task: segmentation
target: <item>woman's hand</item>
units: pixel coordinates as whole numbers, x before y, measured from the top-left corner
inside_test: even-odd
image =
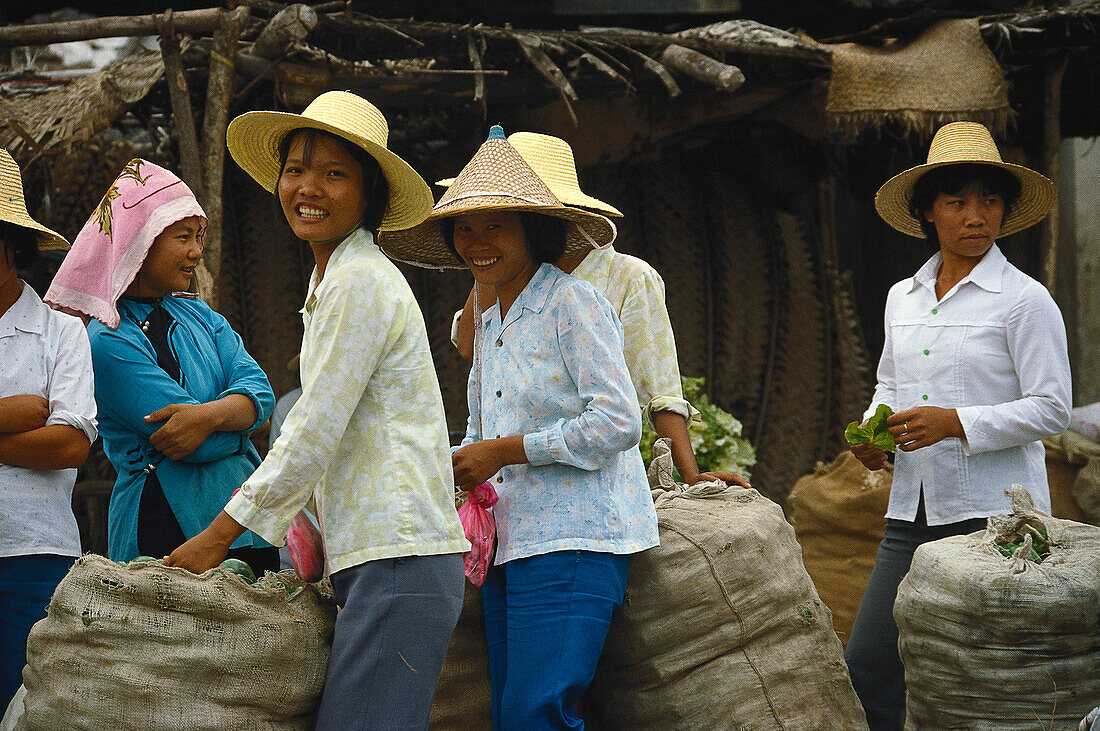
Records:
[[[220,564],[225,558],[232,544],[246,529],[222,510],[207,528],[174,550],[164,561],[165,566],[174,566],[183,568],[193,573],[200,574]]]
[[[460,448],[453,453],[452,458],[455,485],[467,491],[488,480],[503,467],[512,464],[522,464],[528,462],[523,446],[523,436],[513,436],[476,442]]]
[[[698,472],[690,476],[681,475],[684,479],[685,484],[691,485],[701,481],[721,481],[729,485],[735,485],[747,489],[751,488],[751,484],[743,477],[734,473],[726,471],[710,471],[708,472]]]
[[[932,406],[921,406],[899,412],[887,418],[888,431],[894,438],[900,450],[908,452],[935,444],[948,437],[965,438],[965,434],[956,410]]]
[[[885,468],[888,462],[886,452],[871,444],[867,443],[863,444],[851,445],[848,447],[855,457],[869,470],[879,470]]]
[[[207,404],[170,404],[144,417],[147,422],[165,421],[166,423],[150,436],[149,440],[153,447],[172,460],[179,460],[194,452],[216,429],[216,424],[210,417],[207,410]]]
[[[0,433],[21,433],[44,427],[50,414],[49,401],[41,396],[30,394],[20,394],[0,398]]]

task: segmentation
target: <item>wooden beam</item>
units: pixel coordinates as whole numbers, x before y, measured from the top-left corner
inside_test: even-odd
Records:
[[[0,27],[0,47],[50,44],[110,37],[122,37],[156,35],[158,31],[158,14],[135,16],[112,16],[83,20],[26,25],[13,25]],[[218,27],[220,9],[208,9],[181,11],[173,14],[174,27],[177,31],[190,34],[202,34],[212,32]]]
[[[204,261],[210,276],[209,283],[200,278],[200,294],[212,309],[217,309],[222,250],[223,184],[229,102],[232,97],[234,78],[233,58],[239,36],[249,18],[250,10],[247,6],[241,6],[232,11],[222,11],[221,24],[215,32],[211,48],[203,131],[202,164],[205,196],[203,203],[209,221],[205,235],[205,250]]]
[[[172,109],[173,127],[179,148],[181,176],[199,199],[204,200],[204,192],[199,145],[190,98],[188,83],[182,67],[179,43],[174,31],[174,13],[170,9],[162,16],[159,41],[165,68],[165,73]]]
[[[1044,80],[1042,172],[1057,185],[1059,181],[1060,168],[1061,126],[1061,87],[1068,60],[1068,54],[1064,52],[1047,60],[1044,72]],[[1052,295],[1056,295],[1059,226],[1057,205],[1055,205],[1048,217],[1043,221],[1040,236],[1043,282]]]

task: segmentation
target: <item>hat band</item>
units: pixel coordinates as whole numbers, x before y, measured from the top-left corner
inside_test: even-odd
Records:
[[[982,148],[952,148],[928,157],[927,163],[931,163],[942,156],[954,153],[972,152],[983,153],[988,156],[990,153],[988,149]],[[998,154],[995,158],[991,158],[1001,162],[1002,160]]]

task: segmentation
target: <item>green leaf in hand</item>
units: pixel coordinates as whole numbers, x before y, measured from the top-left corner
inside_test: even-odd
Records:
[[[845,438],[850,445],[869,443],[884,451],[892,452],[896,451],[896,444],[893,437],[887,430],[886,419],[894,413],[888,405],[880,404],[877,408],[875,413],[868,421],[865,427],[856,422],[852,422],[846,427]]]

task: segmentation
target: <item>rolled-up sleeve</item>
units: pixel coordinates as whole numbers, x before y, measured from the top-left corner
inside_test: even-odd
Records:
[[[532,466],[561,463],[587,470],[598,470],[617,454],[638,445],[641,433],[641,421],[634,390],[622,351],[623,334],[609,304],[590,287],[573,285],[565,288],[558,304],[557,335],[565,365],[584,405],[583,412],[572,418],[559,420],[548,428],[526,434],[523,440],[525,452]]]
[[[66,425],[80,430],[92,444],[98,436],[96,419],[97,413],[91,351],[86,331],[78,319],[65,316],[59,335],[58,350],[59,355],[50,378],[48,396],[50,412],[45,425]]]
[[[381,291],[355,281],[355,269],[333,273],[332,281],[326,280],[326,295],[319,298],[311,318],[310,329],[331,335],[318,340],[318,346],[307,355],[303,349],[302,376],[302,395],[288,413],[279,438],[259,467],[224,509],[233,518],[274,545],[282,545],[291,520],[301,510],[327,469],[369,382],[381,359],[392,346],[394,338],[404,326],[405,311],[386,299]]]
[[[1024,293],[1012,309],[1006,332],[1008,346],[1019,382],[1021,398],[997,404],[960,407],[957,412],[965,434],[963,449],[968,454],[976,454],[1018,446],[1061,433],[1068,428],[1071,412],[1071,377],[1064,320],[1057,306],[1047,292],[1037,285]]]

